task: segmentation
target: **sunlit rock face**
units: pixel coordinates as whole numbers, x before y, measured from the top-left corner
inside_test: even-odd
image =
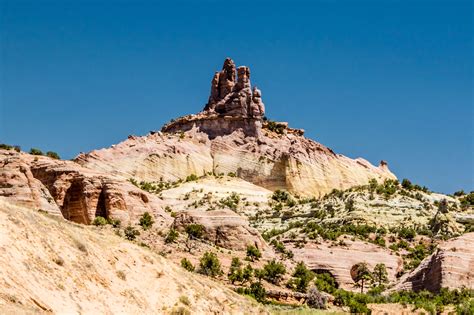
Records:
[[[126,141],[108,148],[79,155],[75,160],[84,166],[113,173],[128,178],[132,177],[141,180],[150,181],[182,179],[191,174],[202,175],[208,172],[216,174],[233,172],[241,178],[270,190],[283,189],[302,195],[319,196],[327,193],[334,189],[344,189],[356,185],[366,184],[373,178],[379,181],[396,178],[389,170],[385,161],[377,167],[362,159],[352,159],[336,153],[325,146],[304,137],[304,130],[288,128],[288,123],[282,122],[276,123],[268,121],[264,118],[265,110],[261,91],[251,87],[249,68],[244,66],[236,68],[235,63],[227,57],[221,71],[215,73],[212,79],[209,100],[201,112],[175,119],[162,127],[161,132],[153,132],[143,137],[130,136]]]

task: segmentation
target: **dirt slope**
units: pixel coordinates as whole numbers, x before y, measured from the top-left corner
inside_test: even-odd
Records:
[[[46,313],[69,314],[73,313],[90,314],[166,314],[175,311],[185,314],[187,309],[195,313],[231,314],[265,312],[257,304],[202,276],[189,273],[149,250],[136,245],[110,233],[109,231],[68,222],[61,218],[10,204],[0,198],[0,313]]]

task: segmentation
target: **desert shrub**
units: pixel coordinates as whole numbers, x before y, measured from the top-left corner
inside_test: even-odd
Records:
[[[461,204],[463,207],[474,206],[474,192],[470,192],[469,194],[464,196],[464,197],[460,199]]]
[[[255,282],[251,284],[249,288],[242,288],[242,287],[237,289],[237,292],[241,294],[246,294],[251,296],[257,300],[259,302],[264,303],[266,298],[266,291],[262,284],[259,282]]]
[[[251,261],[258,260],[260,259],[262,255],[260,251],[256,246],[252,245],[248,245],[246,251],[246,257]]]
[[[154,219],[153,218],[149,213],[150,212],[145,212],[139,220],[139,225],[145,230],[149,229],[154,223]]]
[[[219,203],[222,208],[227,207],[235,211],[240,201],[240,196],[235,192],[234,191],[231,195],[225,198],[222,198],[219,202]]]
[[[406,179],[403,179],[401,184],[403,188],[404,188],[408,190],[409,190],[413,189],[413,185],[410,180],[409,180],[405,178]]]
[[[306,301],[307,305],[311,307],[311,308],[320,309],[324,309],[326,304],[326,300],[324,296],[320,293],[316,287],[311,287],[308,291]]]
[[[458,191],[454,192],[454,193],[453,195],[458,197],[461,196],[465,195],[465,194],[464,190],[462,190]]]
[[[227,176],[232,177],[236,177],[237,176],[235,172],[229,172],[227,175]]]
[[[345,203],[345,210],[346,210],[350,212],[354,210],[355,210],[354,204],[355,204],[354,200],[352,199],[348,199]]]
[[[315,284],[318,289],[318,290],[332,294],[336,291],[338,286],[337,283],[334,278],[331,274],[327,272],[323,272],[316,275],[316,277]]]
[[[190,224],[186,226],[185,231],[188,235],[188,238],[193,239],[199,239],[203,236],[205,229],[203,225],[199,224]]]
[[[132,241],[136,239],[136,236],[140,235],[140,232],[132,226],[130,225],[128,225],[124,230],[124,234],[126,239]]]
[[[170,243],[174,243],[177,239],[179,235],[178,231],[176,229],[172,228],[171,228],[165,238],[165,243],[169,244]]]
[[[416,235],[416,230],[412,228],[408,228],[402,227],[398,232],[398,236],[402,238],[406,239],[410,241],[413,240]]]
[[[98,226],[103,226],[107,224],[108,223],[107,219],[103,218],[105,217],[98,216],[93,220],[92,224]]]
[[[277,122],[269,120],[267,120],[267,122],[265,126],[267,129],[278,134],[284,134],[284,130],[286,129],[286,126]]]
[[[288,286],[293,289],[299,292],[306,292],[308,286],[310,282],[314,279],[315,275],[311,270],[309,270],[303,262],[299,262],[295,268],[295,269],[292,275],[293,278],[288,282]]]
[[[119,219],[109,218],[108,219],[108,224],[112,225],[112,227],[117,228],[121,226],[121,221]]]
[[[48,151],[47,153],[46,151],[46,156],[47,156],[54,159],[60,159],[60,157],[57,153],[52,151]]]
[[[0,144],[0,149],[8,150],[12,150],[13,148],[13,146],[7,144],[1,143]]]
[[[206,252],[202,257],[200,260],[200,266],[199,273],[212,277],[214,277],[218,276],[222,274],[221,265],[219,260],[215,254],[211,252]]]
[[[193,272],[195,269],[194,265],[186,258],[183,258],[181,261],[181,266],[185,269],[191,272]]]
[[[229,281],[233,284],[237,281],[242,283],[243,279],[243,271],[241,267],[242,265],[238,257],[233,257],[232,260],[231,265],[229,269],[228,276]]]
[[[263,267],[264,275],[264,279],[274,284],[278,284],[283,276],[286,272],[286,270],[285,266],[281,263],[274,260],[273,260],[269,262]]]
[[[43,152],[39,149],[35,148],[31,148],[29,153],[32,155],[43,155]]]
[[[254,271],[251,265],[249,264],[248,264],[243,268],[242,273],[242,282],[244,283],[250,281],[252,279]]]
[[[196,181],[200,178],[196,175],[194,174],[190,174],[192,175],[187,176],[185,180],[187,182]]]
[[[117,277],[122,280],[125,281],[126,279],[126,275],[124,271],[120,270],[116,272]]]

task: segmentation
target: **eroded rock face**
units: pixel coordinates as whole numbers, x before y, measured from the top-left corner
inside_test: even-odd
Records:
[[[250,68],[243,66],[236,68],[234,61],[227,57],[220,72],[216,72],[211,82],[211,91],[209,100],[203,111],[207,114],[217,113],[223,115],[244,118],[260,118],[264,116],[265,109],[261,97],[261,93],[257,88],[251,89],[250,74]]]
[[[37,156],[12,151],[0,150],[0,188],[0,196],[17,205],[22,205],[56,214],[61,214],[65,219],[79,223],[89,224],[98,216],[119,219],[125,223],[136,219],[146,211],[154,214],[158,222],[171,224],[171,218],[161,208],[160,200],[154,195],[144,192],[122,178],[112,176],[96,171],[84,168],[74,162],[54,160],[47,157]]]
[[[400,280],[390,291],[412,290],[414,291],[427,290],[437,292],[442,288],[457,289],[465,287],[466,288],[474,289],[474,233],[468,233],[456,238],[452,239],[440,244],[437,251],[430,256],[424,259],[416,269],[400,278]]]
[[[344,189],[357,185],[363,185],[373,178],[379,181],[396,178],[388,169],[385,161],[377,168],[364,159],[351,159],[335,153],[330,149],[316,142],[303,137],[304,130],[289,128],[287,123],[276,123],[262,120],[265,110],[259,89],[251,88],[250,71],[247,67],[236,68],[232,59],[226,59],[221,71],[216,73],[212,80],[209,101],[202,112],[178,118],[163,126],[160,132],[154,132],[144,137],[131,137],[127,140],[108,149],[97,150],[87,154],[80,154],[75,160],[83,166],[145,181],[174,180],[182,179],[191,174],[202,175],[207,172],[222,173],[235,173],[242,179],[271,190],[282,189],[301,195],[320,196],[329,192],[333,189]]]
[[[393,254],[388,250],[367,242],[359,241],[344,240],[345,246],[332,247],[329,243],[316,244],[312,243],[306,244],[304,248],[291,248],[294,254],[295,261],[302,261],[312,270],[318,273],[327,272],[333,276],[340,287],[349,290],[357,290],[354,282],[351,276],[351,270],[355,265],[365,262],[372,271],[376,264],[381,263],[386,265],[389,281],[394,281],[398,271],[402,270],[403,262],[401,258]]]
[[[328,193],[333,189],[345,189],[357,185],[366,185],[371,178],[381,181],[396,178],[385,165],[377,167],[362,159],[352,159],[335,153],[325,146],[303,137],[291,134],[279,135],[269,132],[259,138],[246,136],[242,130],[235,131],[230,134],[210,139],[207,133],[192,129],[183,134],[155,133],[141,137],[133,137],[110,148],[93,151],[87,154],[80,154],[75,161],[86,167],[119,175],[126,179],[133,178],[150,182],[162,180],[176,181],[192,174],[200,176],[208,172],[227,174],[231,172],[245,180],[270,190],[283,189],[300,195],[311,196],[320,196]]]
[[[257,230],[249,226],[248,220],[245,217],[241,216],[230,210],[198,211],[187,210],[178,214],[174,222],[174,226],[178,229],[184,231],[185,227],[190,224],[199,224],[203,225],[205,229],[204,238],[208,241],[218,246],[229,249],[236,250],[246,250],[247,245],[253,245],[262,250],[267,249],[267,245]]]

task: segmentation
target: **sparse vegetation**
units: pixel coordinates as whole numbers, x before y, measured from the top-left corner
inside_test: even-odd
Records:
[[[98,226],[103,226],[107,224],[108,223],[107,219],[103,218],[105,217],[97,216],[92,223],[93,225]]]
[[[168,232],[165,238],[165,243],[167,244],[174,243],[177,239],[179,235],[179,233],[176,229],[172,228],[168,231]]]
[[[295,268],[295,269],[292,275],[293,278],[288,281],[287,285],[288,287],[296,291],[305,293],[311,281],[314,279],[315,275],[311,270],[309,270],[303,262],[299,262]]]
[[[240,197],[237,193],[233,192],[232,194],[225,198],[222,198],[219,202],[220,207],[223,208],[227,207],[235,211],[240,201]]]
[[[39,149],[35,148],[31,148],[29,152],[32,155],[43,155],[43,152]]]
[[[150,214],[149,212],[145,212],[140,218],[139,220],[139,224],[143,229],[144,230],[151,228],[154,223],[154,219],[153,218]]]
[[[140,233],[137,229],[130,225],[128,225],[124,230],[124,234],[126,239],[131,241],[135,240],[138,235],[140,235]]]
[[[48,151],[47,153],[46,151],[46,156],[51,157],[49,158],[58,159],[59,161],[60,157],[56,152],[52,151]]]
[[[216,277],[219,276],[223,273],[221,269],[221,265],[219,260],[215,253],[209,252],[205,252],[201,259],[200,258],[199,273],[212,277]]]
[[[191,272],[193,272],[195,269],[194,265],[186,258],[183,258],[181,261],[181,266],[185,269]]]
[[[248,245],[246,251],[246,255],[247,259],[253,262],[253,261],[258,260],[260,259],[262,255],[260,251],[256,246],[252,245]]]
[[[263,270],[263,278],[268,281],[272,283],[277,285],[280,281],[285,273],[286,273],[286,269],[284,265],[280,262],[278,262],[274,260],[271,261],[264,265]]]

